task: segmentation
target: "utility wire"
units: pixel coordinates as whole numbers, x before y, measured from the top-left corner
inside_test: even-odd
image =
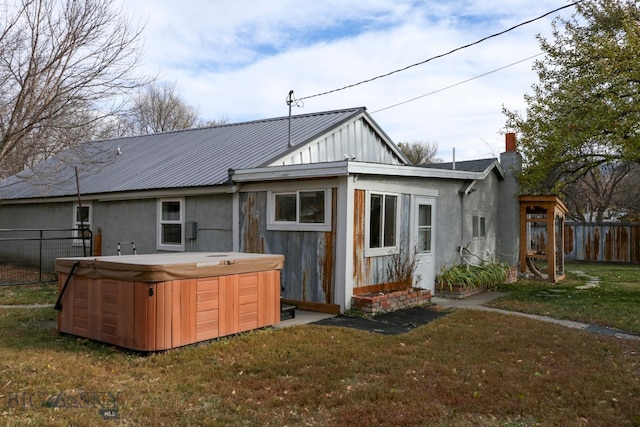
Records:
[[[479,44],[485,41],[502,35],[522,26],[529,24],[562,10],[576,5],[586,0],[579,0],[569,4],[555,9],[537,17],[521,23],[502,31],[483,38],[474,42],[461,46],[445,53],[434,56],[417,63],[412,64],[397,70],[365,80],[339,88],[304,97],[298,99],[299,101],[325,95],[344,90],[395,74],[426,63],[449,55],[460,50]]]
[[[433,91],[398,103],[373,111],[369,114],[373,114],[389,109],[423,98],[443,91],[469,82],[491,74],[521,63],[532,59],[543,54],[542,52],[537,54],[529,57],[509,64],[473,77],[456,83]]]

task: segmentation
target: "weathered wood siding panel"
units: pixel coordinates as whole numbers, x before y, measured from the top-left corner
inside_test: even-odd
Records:
[[[565,243],[564,252],[567,260],[606,262],[640,263],[640,224],[636,223],[565,223]]]
[[[389,267],[393,261],[394,255],[365,257],[365,253],[367,246],[365,239],[365,228],[367,223],[365,210],[366,202],[366,190],[355,190],[354,199],[354,230],[353,243],[354,251],[353,255],[354,273],[353,279],[354,283],[354,288],[361,288],[376,285],[383,285],[389,283],[391,279],[388,273]],[[398,219],[400,227],[400,235],[398,244],[400,248],[399,255],[401,259],[410,255],[412,249],[409,243],[410,237],[411,211],[411,195],[407,194],[401,194],[398,201],[400,204],[400,216]]]
[[[331,231],[322,232],[312,231],[287,231],[267,230],[267,193],[262,191],[244,193],[240,194],[240,251],[250,253],[283,254],[285,258],[284,267],[282,271],[282,296],[286,299],[320,303],[333,304],[335,280],[334,264],[335,266],[336,241],[335,234],[337,217],[336,202],[337,193],[333,188],[331,208],[332,227]]]

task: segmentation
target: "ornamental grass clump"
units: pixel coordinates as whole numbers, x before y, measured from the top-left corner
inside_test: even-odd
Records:
[[[446,285],[452,293],[455,284],[468,288],[488,287],[503,283],[506,279],[508,268],[504,263],[491,262],[476,265],[462,264],[457,264],[447,268],[443,267],[441,273],[437,276],[437,280],[440,284],[440,291]]]

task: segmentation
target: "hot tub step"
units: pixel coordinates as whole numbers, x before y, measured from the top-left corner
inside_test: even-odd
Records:
[[[290,319],[296,318],[295,317],[295,312],[296,306],[287,304],[281,304],[281,320]]]

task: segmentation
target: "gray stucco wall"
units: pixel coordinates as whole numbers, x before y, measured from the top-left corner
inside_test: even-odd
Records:
[[[460,244],[470,251],[464,258],[471,263],[479,263],[483,261],[493,261],[498,259],[498,237],[500,225],[500,189],[502,182],[495,173],[491,173],[483,180],[476,183],[471,193],[465,195],[459,194],[459,198],[463,198],[462,209],[464,224],[463,232]],[[473,216],[485,218],[485,236],[473,237]]]
[[[228,194],[206,196],[190,197],[186,199],[186,221],[195,221],[197,224],[197,235],[196,239],[186,241],[186,251],[203,252],[232,251],[233,247],[232,237],[233,203],[232,195]]]
[[[134,242],[138,253],[151,253],[162,252],[157,249],[157,199],[144,199],[142,200],[98,202],[93,202],[93,229],[95,234],[100,228],[102,235],[102,255],[116,255],[118,242]],[[215,251],[232,251],[232,195],[210,195],[210,196],[185,197],[185,223],[193,221],[197,223],[195,239],[185,239],[185,251],[190,252]],[[123,254],[131,253],[131,245],[122,244],[121,249]]]
[[[102,255],[117,255],[117,243],[134,242],[139,254],[157,252],[157,199],[146,199],[115,201],[88,201],[92,206],[92,215],[91,228],[95,236],[99,230],[102,237]],[[185,197],[185,222],[193,221],[197,223],[196,239],[185,239],[185,251],[231,251],[233,247],[232,240],[232,196],[227,194]],[[73,224],[73,213],[74,202],[42,203],[24,205],[0,205],[0,228],[6,229],[29,228],[71,228]],[[132,249],[130,244],[122,244],[121,249],[123,254],[130,254]]]
[[[503,225],[501,211],[506,203],[508,209],[512,206],[513,195],[510,199],[505,193],[510,190],[504,188],[505,180],[501,179],[497,173],[492,172],[483,180],[479,180],[473,187],[474,191],[464,196],[459,192],[472,181],[439,179],[386,178],[383,184],[400,186],[407,189],[405,195],[411,192],[410,188],[420,188],[438,191],[435,214],[435,228],[434,273],[438,274],[442,266],[449,266],[461,262],[458,249],[460,245],[467,248],[473,253],[484,259],[503,259],[503,253],[509,253],[509,249],[501,250],[500,245],[505,236],[511,236],[518,231],[511,224]],[[485,220],[485,237],[473,238],[473,215],[483,216]],[[408,213],[403,206],[402,221],[409,221]],[[410,198],[402,197],[403,204],[409,203]],[[467,257],[472,262],[479,262],[479,258]],[[407,232],[403,224],[403,233]]]
[[[519,232],[520,224],[518,196],[520,192],[520,188],[516,176],[522,169],[522,160],[520,154],[514,151],[501,153],[501,164],[505,172],[505,177],[500,194],[500,227],[498,228],[499,258],[510,265],[514,266],[518,264],[519,258]]]
[[[28,229],[59,228],[71,228],[73,224],[73,202],[66,202],[64,203],[48,203],[25,205],[4,205],[0,206],[0,228],[5,229]]]

